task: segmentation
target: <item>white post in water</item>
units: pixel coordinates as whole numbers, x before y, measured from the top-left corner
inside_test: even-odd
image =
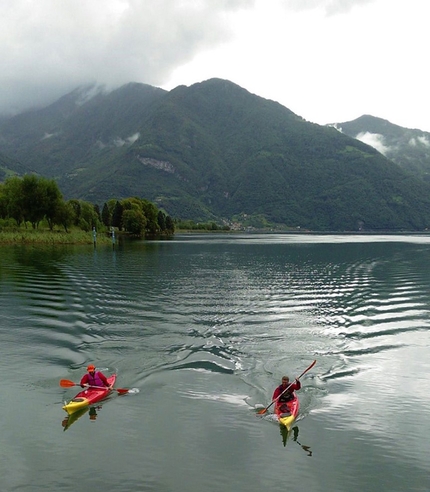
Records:
[[[111,231],[112,245],[113,249],[115,249],[115,231],[113,227],[111,227]]]
[[[96,248],[96,242],[97,234],[96,229],[94,226],[92,232],[93,236],[93,240],[94,248]]]

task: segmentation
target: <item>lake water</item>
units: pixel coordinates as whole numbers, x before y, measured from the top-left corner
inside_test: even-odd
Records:
[[[0,492],[123,491],[192,492],[213,491],[256,492],[278,490],[317,492],[428,492],[430,488],[430,236],[178,235],[171,241],[127,242],[111,247],[42,247],[0,246],[0,367],[1,371],[0,428]],[[95,409],[68,423],[61,404],[75,395],[77,388],[60,388],[59,379],[79,380],[90,361],[107,374],[117,372],[117,387],[133,389],[128,395],[113,395]],[[283,375],[297,376],[316,358],[316,366],[302,378],[301,410],[294,434],[286,436],[270,414],[262,418],[255,412],[270,403],[271,394]]]

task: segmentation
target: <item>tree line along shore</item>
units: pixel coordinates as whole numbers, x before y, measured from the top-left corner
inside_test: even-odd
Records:
[[[13,176],[6,179],[4,183],[0,183],[0,244],[22,243],[27,244],[114,244],[119,236],[138,237],[171,237],[176,231],[185,232],[206,232],[229,231],[231,226],[219,225],[215,221],[197,222],[190,220],[173,219],[149,200],[133,197],[118,200],[111,199],[104,203],[102,209],[96,204],[77,199],[64,200],[56,181],[35,175],[24,175],[23,177]]]
[[[101,210],[99,206],[83,200],[74,199],[64,200],[61,192],[55,180],[29,174],[22,177],[14,176],[7,178],[4,183],[0,183],[0,243],[71,243],[84,244],[96,242],[102,244],[111,242],[117,233],[136,237],[153,236],[172,236],[175,230],[175,225],[171,217],[158,208],[150,201],[136,197],[132,197],[119,200],[111,199],[105,202]]]

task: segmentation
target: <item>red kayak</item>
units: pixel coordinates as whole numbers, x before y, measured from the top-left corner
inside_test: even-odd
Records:
[[[91,387],[91,386],[81,391],[69,402],[64,405],[63,409],[70,415],[77,411],[87,407],[102,400],[108,396],[111,391],[107,388],[101,387]],[[110,385],[114,385],[116,378],[116,373],[106,378]]]
[[[286,402],[280,403],[275,405],[275,414],[277,415],[279,423],[285,426],[289,431],[298,415],[299,411],[299,400],[295,392],[293,392],[293,398]]]

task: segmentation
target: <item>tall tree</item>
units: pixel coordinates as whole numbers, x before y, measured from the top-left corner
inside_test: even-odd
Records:
[[[168,214],[166,217],[166,231],[167,231],[172,234],[173,234],[175,229],[173,220],[172,219]]]
[[[165,214],[160,210],[158,213],[157,220],[160,231],[165,231],[166,227]]]
[[[146,229],[153,234],[157,233],[158,229],[158,210],[156,206],[151,202],[147,200],[143,199],[142,202],[142,209],[147,221]]]
[[[98,217],[95,210],[94,205],[89,202],[84,201],[80,200],[80,206],[81,214],[79,222],[79,227],[85,231],[90,231],[93,227],[97,227],[98,221]]]
[[[60,225],[64,227],[65,232],[68,232],[69,226],[73,225],[75,216],[75,211],[72,206],[69,202],[63,202],[57,207],[55,218],[53,219],[54,223]]]
[[[33,229],[36,229],[39,223],[44,217],[47,211],[47,192],[46,181],[34,175],[25,175],[22,179],[21,188],[23,208],[24,220],[29,221],[32,225]]]
[[[99,205],[98,204],[94,204],[94,210],[97,217],[97,220],[100,222],[102,222],[101,214]]]
[[[106,227],[110,227],[111,225],[111,214],[108,207],[107,203],[104,203],[101,216],[102,222]]]
[[[122,222],[123,208],[120,202],[118,201],[117,201],[114,208],[112,215],[111,226],[116,227],[120,230],[122,230]]]
[[[23,204],[22,191],[22,179],[16,176],[7,179],[4,185],[3,190],[5,206],[7,215],[15,220],[18,226],[23,222],[24,218]]]
[[[43,185],[46,189],[46,207],[45,216],[49,226],[50,230],[52,231],[54,223],[56,223],[56,218],[63,209],[65,205],[62,195],[55,180],[51,179],[52,180],[45,180],[41,181],[41,185]]]
[[[73,221],[74,225],[78,225],[81,217],[81,204],[79,200],[75,199],[72,199],[68,201],[68,202],[73,209],[74,213],[74,217]]]

